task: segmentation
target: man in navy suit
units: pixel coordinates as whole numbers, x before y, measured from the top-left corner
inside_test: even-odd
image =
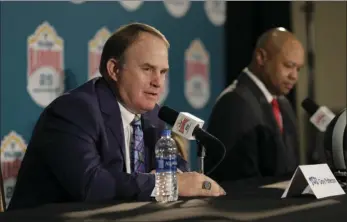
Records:
[[[14,193],[9,206],[9,210],[37,206],[50,203],[69,202],[120,200],[149,200],[155,185],[155,170],[154,147],[165,124],[157,118],[158,108],[157,103],[169,68],[168,61],[168,52],[169,44],[165,37],[156,29],[144,24],[134,23],[120,28],[111,36],[105,44],[101,58],[100,67],[101,78],[96,78],[65,94],[53,101],[42,113],[34,130],[19,172]],[[193,172],[188,172],[187,163],[179,157],[178,167],[183,173],[177,174],[179,196],[217,196],[225,194],[224,190],[215,182],[206,176]],[[206,180],[211,184],[211,189],[203,189]]]

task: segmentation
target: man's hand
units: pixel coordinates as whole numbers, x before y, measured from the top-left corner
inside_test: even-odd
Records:
[[[218,196],[225,195],[226,193],[222,187],[221,187],[214,181],[210,178],[202,174],[195,172],[183,172],[185,173],[181,173],[177,174],[178,190],[179,196]],[[210,189],[203,189],[203,185],[205,181],[206,181],[210,183]]]

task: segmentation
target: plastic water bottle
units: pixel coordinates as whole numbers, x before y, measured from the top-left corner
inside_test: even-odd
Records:
[[[156,184],[155,182],[156,190],[156,201],[165,203],[166,202],[176,201],[178,198],[178,194],[177,179],[176,175],[177,171],[177,147],[175,141],[171,137],[171,130],[166,129],[162,132],[161,137],[157,142],[155,147],[156,163],[156,172],[155,176]]]

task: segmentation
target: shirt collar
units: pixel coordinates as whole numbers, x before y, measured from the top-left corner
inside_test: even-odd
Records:
[[[263,93],[266,99],[270,104],[272,101],[275,97],[272,95],[271,94],[262,81],[248,69],[248,67],[244,68],[243,72],[247,74],[258,87]]]
[[[131,125],[129,124],[134,120],[135,116],[136,115],[132,113],[128,110],[119,102],[118,102],[122,118],[123,122],[123,124],[127,125]]]

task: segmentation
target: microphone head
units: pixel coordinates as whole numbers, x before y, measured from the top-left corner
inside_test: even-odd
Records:
[[[307,98],[302,101],[301,105],[306,112],[310,115],[312,116],[319,108],[319,107],[312,99],[308,98]]]
[[[158,117],[163,121],[172,126],[174,125],[176,120],[178,117],[179,113],[176,111],[166,106],[162,106],[164,107],[161,107],[158,113]]]

